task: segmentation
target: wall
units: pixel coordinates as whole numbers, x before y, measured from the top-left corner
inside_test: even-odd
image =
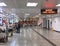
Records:
[[[60,31],[60,17],[55,17],[57,18],[52,18],[52,28],[57,31]]]

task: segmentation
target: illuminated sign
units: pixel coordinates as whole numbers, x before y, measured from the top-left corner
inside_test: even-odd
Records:
[[[41,9],[41,14],[57,14],[57,9]]]
[[[56,0],[44,0],[43,3],[43,8],[54,8],[56,5]]]
[[[44,5],[45,8],[52,8],[56,6],[52,3],[50,3],[46,2]]]

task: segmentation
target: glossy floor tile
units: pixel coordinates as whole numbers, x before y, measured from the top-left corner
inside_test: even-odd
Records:
[[[43,38],[40,36],[29,27],[24,27],[26,28],[21,28],[20,31],[21,33],[20,34],[14,33],[13,37],[9,37],[9,41],[6,43],[0,43],[0,46],[53,46]]]
[[[37,26],[36,26],[32,28],[34,29],[34,30],[38,32],[45,37],[51,41],[58,46],[60,46],[60,33],[56,32],[51,30],[43,29]]]

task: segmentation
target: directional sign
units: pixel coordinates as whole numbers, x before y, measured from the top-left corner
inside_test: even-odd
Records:
[[[57,9],[41,9],[41,14],[57,14]]]

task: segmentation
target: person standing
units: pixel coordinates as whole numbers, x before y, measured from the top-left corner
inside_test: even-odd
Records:
[[[20,33],[20,22],[18,22],[17,25],[17,33]]]
[[[13,27],[11,22],[8,26],[8,28],[9,36],[13,36]]]

